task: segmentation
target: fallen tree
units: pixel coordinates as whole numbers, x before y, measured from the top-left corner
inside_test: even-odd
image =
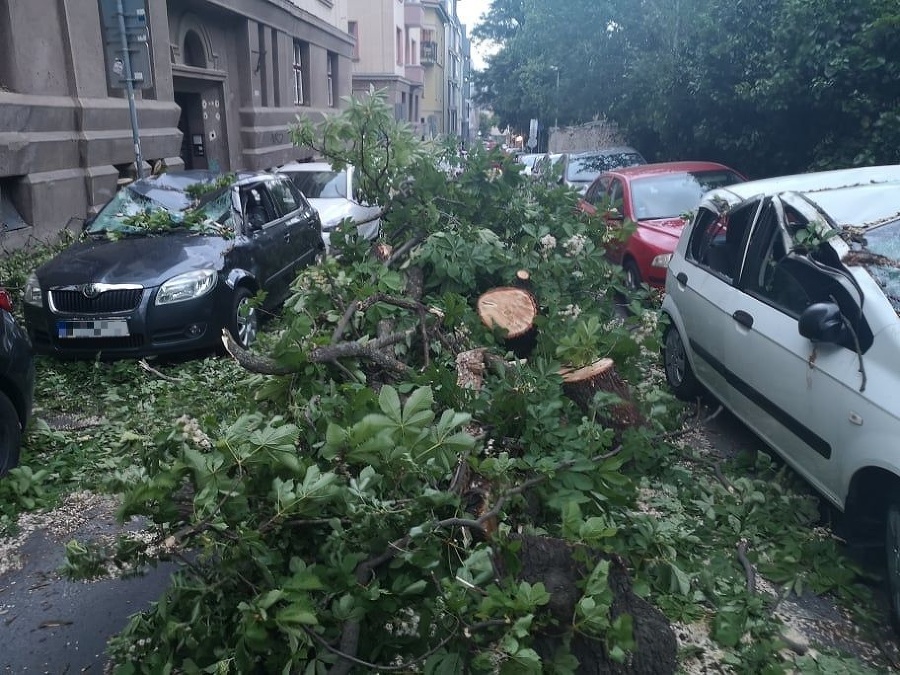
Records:
[[[366,200],[382,204],[384,231],[377,245],[356,239],[352,222],[331,238],[341,255],[301,272],[265,353],[247,352],[223,335],[227,351],[253,374],[260,409],[206,430],[211,441],[200,447],[178,429],[161,440],[142,477],[126,495],[122,515],[143,514],[158,524],[158,544],[186,561],[182,578],[155,609],[134,619],[120,640],[119,662],[134,671],[233,669],[238,672],[619,672],[670,673],[675,667],[675,641],[664,614],[631,592],[627,560],[641,551],[616,551],[636,498],[636,484],[627,471],[666,451],[630,382],[640,380],[655,357],[655,335],[638,335],[639,318],[620,317],[611,294],[622,279],[604,259],[597,232],[573,215],[573,195],[564,189],[526,183],[510,157],[474,152],[452,177],[438,170],[440,150],[422,145],[397,124],[379,96],[371,96],[317,130],[303,123],[294,130],[295,142],[322,150],[335,164],[354,163]],[[487,318],[477,299],[503,287],[529,302]],[[497,318],[513,314],[524,322],[518,335]],[[528,335],[528,350],[519,350],[513,341]]]

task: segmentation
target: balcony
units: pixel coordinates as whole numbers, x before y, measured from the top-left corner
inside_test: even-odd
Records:
[[[414,28],[420,28],[424,25],[425,17],[425,11],[423,6],[418,3],[406,3],[404,10],[404,20],[407,27]]]
[[[420,60],[421,64],[427,66],[434,65],[438,62],[437,55],[438,51],[436,42],[422,42],[420,48]]]
[[[411,84],[422,86],[424,85],[424,67],[421,65],[413,65],[407,64],[405,67],[405,77],[409,80]]]

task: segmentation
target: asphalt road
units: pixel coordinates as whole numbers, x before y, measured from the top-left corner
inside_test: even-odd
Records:
[[[168,584],[170,574],[176,567],[171,564],[161,565],[142,577],[84,582],[73,582],[62,578],[58,571],[64,561],[64,543],[74,538],[82,540],[96,536],[98,532],[112,532],[118,529],[110,512],[93,513],[74,531],[56,535],[49,529],[35,529],[16,552],[23,562],[21,567],[0,575],[0,673],[45,673],[56,675],[71,673],[103,673],[107,660],[105,655],[106,641],[125,627],[129,616],[144,609],[161,595]]]
[[[65,543],[73,538],[84,541],[119,531],[110,504],[100,503],[81,509],[72,528],[36,527],[14,552],[24,563],[9,572],[2,572],[4,552],[0,549],[0,673],[47,673],[53,675],[71,673],[103,673],[106,665],[105,649],[108,638],[122,631],[131,615],[146,608],[163,593],[176,566],[166,563],[141,577],[72,583],[60,575]],[[852,623],[828,598],[809,596],[789,602],[793,619],[812,640],[856,655],[861,661],[881,672],[896,672],[890,667],[900,662],[897,640],[888,628],[874,641],[858,636]],[[725,410],[706,423],[706,435],[718,456],[726,460],[747,449],[763,447],[761,441]],[[876,591],[876,602],[886,614],[886,597]],[[714,409],[706,408],[704,416]]]

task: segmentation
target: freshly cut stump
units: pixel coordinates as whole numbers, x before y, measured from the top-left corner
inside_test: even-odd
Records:
[[[533,348],[536,340],[536,331],[534,325],[534,320],[538,312],[537,302],[532,294],[527,290],[510,286],[491,289],[480,296],[477,302],[477,312],[483,323],[490,328],[498,328],[505,333],[506,346],[520,358],[526,358]]]
[[[634,400],[629,387],[616,370],[613,360],[609,358],[602,358],[587,366],[578,369],[564,368],[560,370],[563,380],[563,392],[576,403],[583,412],[590,413],[595,394],[600,391],[616,394],[622,401],[599,411],[604,423],[608,424],[619,435],[627,428],[644,424],[645,420]]]

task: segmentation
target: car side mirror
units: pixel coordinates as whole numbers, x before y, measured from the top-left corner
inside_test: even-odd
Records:
[[[624,221],[624,216],[618,209],[614,208],[613,209],[607,210],[604,215],[605,219],[615,221]]]
[[[818,342],[838,344],[846,339],[848,332],[844,318],[838,305],[832,302],[813,303],[804,310],[799,319],[798,328],[800,335],[814,342]]]

